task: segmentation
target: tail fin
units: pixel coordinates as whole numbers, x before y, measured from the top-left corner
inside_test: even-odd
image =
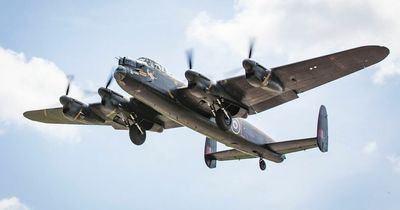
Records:
[[[211,159],[209,155],[207,154],[214,153],[217,151],[217,142],[214,140],[207,137],[206,138],[204,152],[204,157],[206,165],[210,168],[216,168],[216,161],[215,159]]]
[[[317,131],[317,144],[321,152],[327,152],[328,150],[328,126],[327,111],[324,105],[321,105],[319,112],[318,122]]]

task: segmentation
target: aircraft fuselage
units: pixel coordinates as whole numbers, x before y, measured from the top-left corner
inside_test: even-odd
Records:
[[[226,131],[220,130],[214,121],[192,110],[176,99],[174,95],[174,91],[185,85],[171,77],[164,72],[152,69],[142,70],[121,66],[117,68],[114,76],[120,87],[138,100],[151,107],[158,112],[172,120],[195,131],[218,141],[228,146],[239,150],[255,157],[261,157],[274,162],[282,162],[286,157],[260,146],[274,141],[271,138],[242,119],[234,119],[231,130]],[[240,128],[253,129],[247,132]]]

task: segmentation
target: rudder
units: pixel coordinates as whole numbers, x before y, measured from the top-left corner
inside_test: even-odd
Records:
[[[321,152],[327,152],[328,150],[328,126],[327,111],[324,105],[321,105],[319,112],[318,120],[317,133],[317,144]]]
[[[211,158],[208,154],[215,153],[217,150],[217,142],[215,140],[211,139],[208,137],[206,137],[204,152],[204,157],[206,165],[210,168],[216,168],[216,160]]]

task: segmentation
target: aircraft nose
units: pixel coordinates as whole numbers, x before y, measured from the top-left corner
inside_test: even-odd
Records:
[[[114,78],[119,81],[124,79],[126,77],[127,73],[127,69],[125,67],[121,66],[120,66],[115,70],[114,74]]]

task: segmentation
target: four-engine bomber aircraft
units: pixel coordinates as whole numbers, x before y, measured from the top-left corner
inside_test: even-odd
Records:
[[[328,134],[327,113],[325,107],[321,106],[319,112],[316,137],[277,142],[247,122],[243,118],[269,109],[297,98],[298,94],[357,71],[381,61],[389,54],[388,48],[380,46],[364,46],[304,61],[269,69],[250,59],[254,46],[251,44],[248,59],[243,60],[244,75],[213,82],[206,77],[192,69],[192,53],[188,53],[189,70],[185,71],[185,76],[188,81],[187,85],[169,76],[164,67],[152,60],[144,57],[134,60],[124,57],[119,59],[118,66],[113,75],[119,86],[134,97],[127,99],[108,88],[112,78],[108,81],[106,86],[98,89],[98,93],[101,97],[101,103],[86,104],[68,96],[69,84],[65,95],[60,97],[61,107],[24,112],[24,116],[29,119],[45,123],[66,124],[109,125],[116,129],[128,129],[131,141],[136,145],[142,145],[146,138],[146,131],[161,132],[165,129],[185,126],[206,136],[204,155],[206,165],[210,168],[216,168],[216,160],[220,161],[253,158],[259,158],[259,165],[262,171],[266,167],[264,159],[279,163],[285,159],[285,154],[317,147],[323,152],[328,152]],[[217,151],[216,141],[226,145],[234,149],[222,151]]]

